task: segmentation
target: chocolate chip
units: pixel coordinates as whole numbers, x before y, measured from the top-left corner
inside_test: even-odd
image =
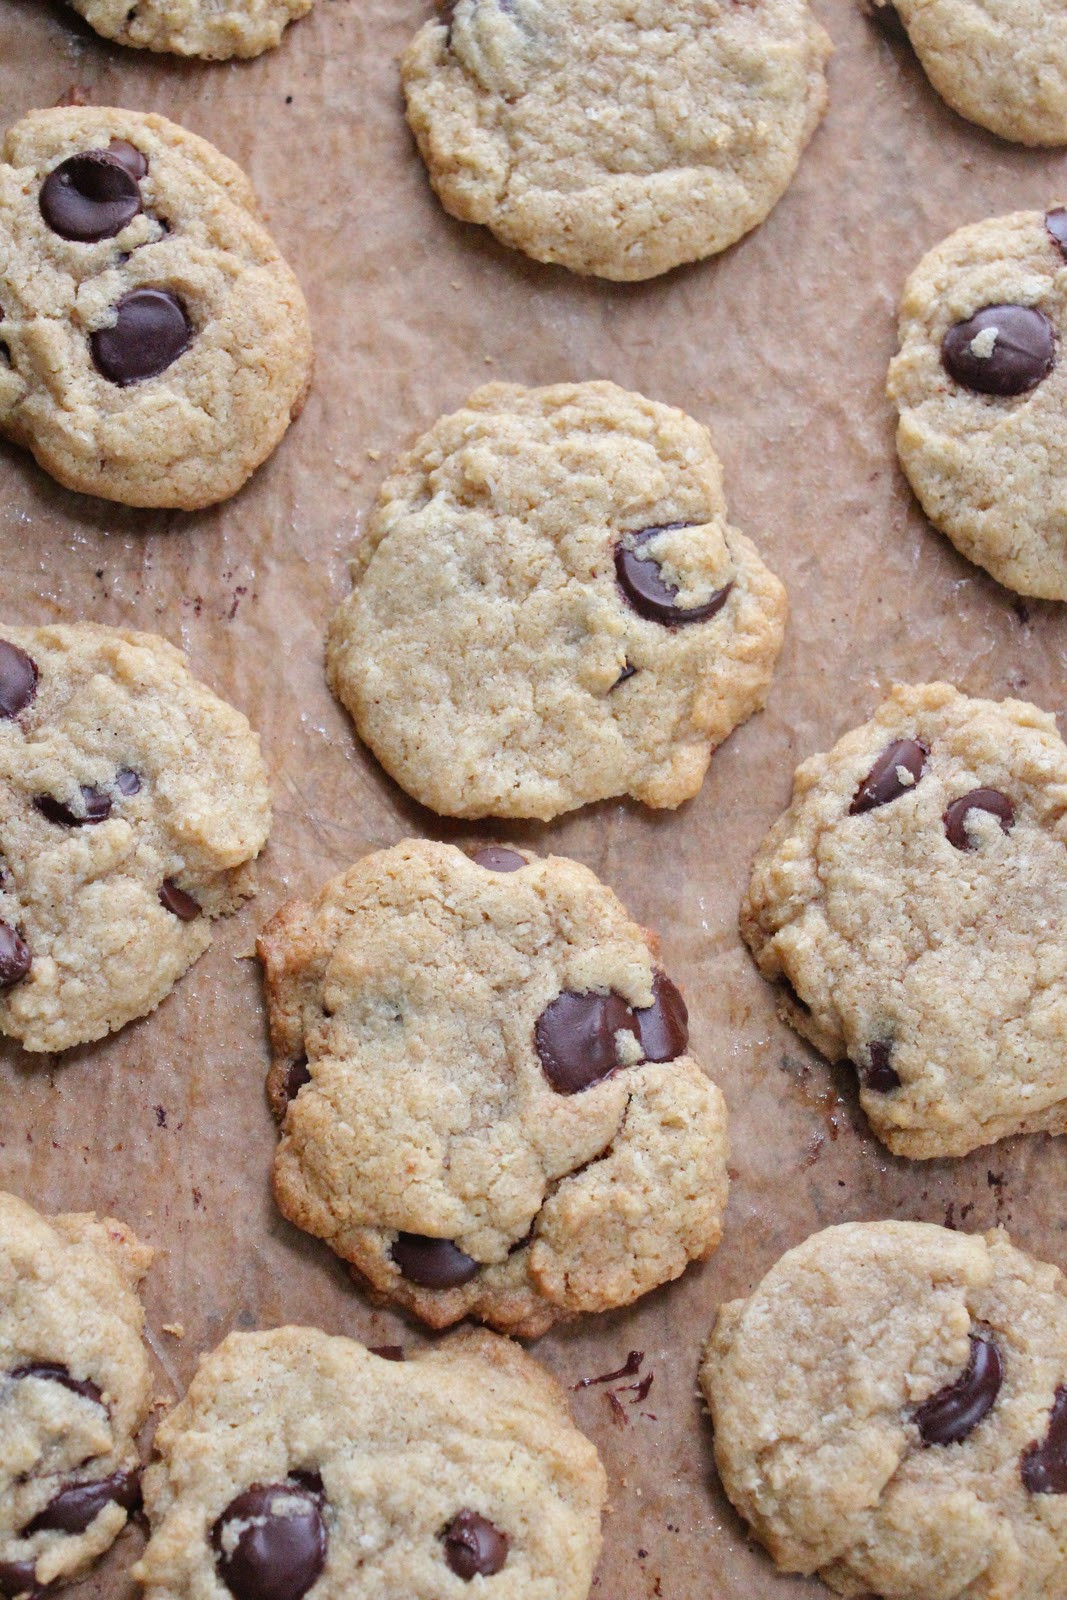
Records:
[[[116,774],[115,785],[123,795],[129,797],[138,793],[143,785],[140,775],[132,769],[122,769]]]
[[[43,1510],[21,1530],[20,1537],[30,1537],[41,1531],[55,1531],[71,1534],[79,1534],[85,1531],[105,1507],[114,1503],[129,1511],[137,1509],[141,1502],[139,1471],[119,1470],[106,1479],[94,1482],[70,1485],[57,1493]]]
[[[1023,1451],[1020,1460],[1020,1470],[1024,1486],[1033,1494],[1067,1494],[1067,1386],[1056,1389],[1047,1432],[1043,1441],[1035,1441]]]
[[[190,345],[192,328],[182,302],[168,291],[143,287],[127,294],[115,305],[116,320],[114,326],[96,331],[90,337],[91,354],[98,371],[108,380],[123,387],[157,376],[168,368]]]
[[[14,718],[30,705],[36,696],[38,681],[38,670],[36,664],[28,654],[7,640],[0,639],[0,718]]]
[[[977,392],[998,396],[1015,396],[1031,390],[1046,377],[1052,368],[1055,356],[1055,334],[1049,319],[1037,308],[1011,304],[988,306],[948,330],[942,344],[942,359],[945,369],[956,382]]]
[[[381,1359],[393,1362],[403,1362],[405,1358],[403,1347],[398,1345],[384,1345],[376,1347],[370,1347],[370,1352]]]
[[[611,693],[636,674],[638,669],[627,660],[624,667],[608,692]]]
[[[41,213],[50,230],[64,239],[79,242],[95,242],[116,236],[142,211],[142,203],[138,182],[123,161],[109,151],[94,150],[70,157],[52,171],[42,184],[39,200]]]
[[[293,1475],[286,1483],[255,1484],[232,1500],[212,1527],[210,1536],[220,1579],[238,1600],[300,1600],[316,1581],[325,1566],[328,1538],[322,1507],[321,1479],[311,1474],[311,1483],[318,1482],[319,1489],[309,1486],[308,1475]]]
[[[967,1368],[961,1377],[932,1396],[915,1409],[913,1416],[925,1446],[945,1446],[957,1443],[968,1437],[995,1404],[1003,1382],[1003,1363],[998,1347],[989,1333],[970,1334],[970,1356]]]
[[[699,606],[685,608],[677,605],[678,588],[663,581],[659,562],[650,557],[642,558],[637,554],[638,548],[663,533],[698,525],[687,523],[674,523],[644,529],[629,536],[629,543],[620,543],[615,550],[615,563],[618,582],[628,602],[640,616],[666,626],[675,627],[704,621],[715,615],[725,603],[733,584],[728,584]]]
[[[890,802],[913,789],[923,773],[928,752],[919,741],[908,739],[892,743],[881,754],[857,790],[850,806],[850,815],[861,814]],[[900,768],[911,775],[912,783],[902,782],[899,775]]]
[[[553,1088],[563,1094],[576,1094],[608,1076],[620,1066],[615,1036],[619,1030],[637,1031],[634,1013],[624,1000],[613,991],[604,996],[593,991],[582,993],[564,991],[544,1009],[535,1026],[535,1045],[545,1073]]]
[[[148,158],[128,141],[115,137],[110,140],[108,152],[112,159],[119,162],[137,181],[147,175],[149,168]]]
[[[650,1007],[634,1009],[633,1015],[642,1049],[646,1059],[652,1062],[668,1062],[685,1052],[689,1038],[687,1008],[679,990],[663,972],[655,972],[653,979],[653,1002]]]
[[[70,1373],[68,1368],[62,1364],[41,1362],[22,1365],[12,1370],[9,1375],[12,1380],[28,1378],[42,1379],[58,1383],[70,1391],[103,1407],[101,1391],[91,1380],[77,1380]]]
[[[0,1595],[6,1600],[37,1600],[37,1597],[44,1594],[44,1590],[37,1588],[34,1559],[24,1561],[0,1561]]]
[[[461,1286],[475,1277],[480,1269],[480,1264],[467,1255],[449,1240],[400,1232],[391,1250],[392,1259],[405,1279],[420,1286],[433,1289],[447,1289]]]
[[[81,786],[80,791],[83,809],[81,814],[49,794],[34,796],[34,805],[51,824],[72,827],[100,824],[110,816],[112,805],[111,798],[104,792],[92,786]]]
[[[290,1102],[296,1098],[302,1087],[311,1081],[311,1076],[306,1055],[292,1062],[287,1071],[284,1091],[286,1099]]]
[[[1063,256],[1067,260],[1067,208],[1060,207],[1049,211],[1045,220],[1046,229]]]
[[[1015,813],[1012,801],[1001,792],[993,789],[979,788],[952,802],[944,813],[943,822],[949,842],[958,850],[974,850],[978,843],[967,831],[966,821],[969,813],[976,810],[986,812],[998,818],[1003,833],[1008,834],[1014,825]]]
[[[465,1508],[459,1512],[438,1536],[444,1544],[445,1558],[452,1571],[467,1582],[477,1576],[489,1577],[501,1571],[506,1562],[509,1542],[507,1537],[490,1521],[476,1512]]]
[[[32,954],[29,947],[19,934],[5,922],[0,921],[0,989],[12,986],[24,978],[30,971],[32,964]]]
[[[868,1064],[858,1068],[863,1087],[878,1093],[889,1093],[901,1086],[901,1079],[891,1064],[892,1042],[883,1040],[874,1040],[868,1047]]]
[[[528,865],[526,859],[517,852],[501,846],[488,845],[472,853],[470,859],[487,870],[505,873],[517,871]]]
[[[165,879],[158,892],[159,901],[166,909],[183,921],[195,920],[201,913],[202,907],[192,896],[182,889],[171,879]]]

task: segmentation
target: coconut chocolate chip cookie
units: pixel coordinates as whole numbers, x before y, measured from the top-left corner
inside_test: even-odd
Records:
[[[1016,1132],[1067,1132],[1067,751],[1052,716],[1024,702],[975,700],[937,684],[897,688],[869,722],[797,769],[792,805],[774,826],[758,854],[742,910],[741,929],[765,978],[780,983],[783,1017],[827,1057],[855,1063],[863,1106],[876,1134],[894,1153],[915,1158],[958,1156]]]
[[[436,192],[447,210],[462,220],[486,224],[503,242],[535,258],[613,280],[645,279],[724,249],[762,221],[782,196],[827,105],[824,66],[832,45],[803,0],[636,0],[457,0],[450,15],[425,24],[401,64],[409,118]]]
[[[958,549],[1004,585],[1026,595],[1067,600],[1067,373],[1061,345],[1067,326],[1067,207],[1055,205],[1046,212],[1019,212],[960,229],[925,257],[906,285],[900,316],[900,351],[889,368],[888,391],[900,414],[896,446],[905,472],[927,515]]]
[[[973,1237],[926,1223],[848,1223],[820,1232],[781,1258],[748,1298],[722,1306],[701,1369],[701,1382],[714,1420],[716,1460],[727,1494],[781,1569],[815,1574],[843,1595],[875,1594],[891,1600],[1043,1600],[1067,1593],[1067,1294],[1061,1273],[1014,1248],[1003,1232]]]
[[[32,451],[41,466],[66,487],[135,506],[197,509],[232,496],[274,449],[303,404],[310,380],[311,346],[307,310],[299,286],[258,217],[255,197],[242,171],[209,144],[161,117],[108,108],[76,107],[34,112],[10,129],[0,147],[0,432]]]
[[[314,0],[221,0],[125,0],[70,0],[75,8],[100,35],[128,46],[208,59],[251,58],[279,44],[287,24],[309,12]]]
[[[683,413],[603,382],[532,389],[493,384],[476,392],[461,410],[440,420],[400,461],[384,485],[357,553],[354,592],[334,617],[327,648],[330,680],[365,742],[406,791],[441,815],[549,818],[589,802],[626,794],[656,807],[675,807],[698,791],[714,747],[763,704],[782,640],[786,607],[784,591],[747,538],[727,523],[721,468],[706,429]]]
[[[86,623],[35,629],[0,628],[0,1030],[33,1051],[58,1051],[99,1037],[154,1009],[211,942],[210,920],[234,909],[254,891],[249,864],[265,844],[270,820],[269,792],[258,740],[244,717],[191,677],[184,655],[161,638]]]
[[[308,903],[293,901],[276,913],[261,938],[274,1058],[268,1089],[282,1128],[273,1183],[282,1213],[348,1260],[375,1297],[396,1302],[438,1328],[468,1315],[531,1338],[559,1319],[629,1303],[711,1253],[718,1242],[726,1196],[726,1114],[722,1096],[688,1052],[688,1013],[678,989],[657,964],[654,939],[631,921],[615,896],[586,869],[571,861],[496,846],[467,855],[450,845],[411,841],[365,858]]]
[[[77,1577],[113,1543],[140,1500],[137,1435],[149,1411],[150,1372],[141,1337],[145,1316],[134,1289],[149,1267],[152,1253],[122,1223],[89,1215],[42,1216],[14,1196],[0,1192],[0,1595],[7,1600],[35,1600],[61,1581]]]
[[[233,1333],[201,1363],[188,1393],[155,1435],[161,1460],[145,1474],[145,1502],[153,1533],[135,1572],[150,1600],[371,1600],[460,1600],[472,1594],[518,1600],[586,1600],[598,1554],[606,1481],[595,1448],[573,1425],[565,1397],[554,1379],[516,1345],[486,1332],[465,1331],[406,1360],[384,1359],[354,1341],[307,1328],[283,1327],[267,1333]]]

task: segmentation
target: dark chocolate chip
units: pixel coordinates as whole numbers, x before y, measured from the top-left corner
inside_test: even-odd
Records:
[[[603,995],[591,991],[583,993],[564,991],[544,1009],[535,1026],[535,1045],[545,1073],[554,1089],[563,1094],[576,1094],[608,1076],[620,1066],[615,1035],[620,1030],[637,1031],[634,1013],[624,1000],[614,992]]]
[[[77,1534],[84,1532],[106,1506],[115,1503],[129,1512],[138,1508],[141,1502],[139,1471],[119,1470],[106,1479],[94,1482],[70,1485],[57,1493],[43,1510],[21,1530],[21,1537],[31,1537],[38,1532],[49,1531]]]
[[[1004,833],[1009,833],[1014,825],[1015,813],[1012,801],[1000,791],[980,787],[952,802],[944,813],[943,822],[949,842],[958,850],[974,850],[977,843],[967,831],[966,821],[969,813],[976,810],[987,812],[997,818]]]
[[[77,812],[64,803],[49,795],[34,796],[34,805],[51,824],[71,827],[100,824],[110,816],[112,805],[111,798],[104,792],[92,786],[81,786],[82,812]]]
[[[445,1558],[452,1571],[467,1582],[478,1576],[489,1577],[501,1571],[507,1559],[509,1540],[491,1521],[476,1512],[465,1508],[459,1512],[439,1535],[444,1545]]]
[[[165,879],[158,892],[159,901],[166,909],[183,921],[195,920],[201,913],[202,907],[192,896],[182,889],[171,879]]]
[[[94,150],[70,157],[52,171],[42,184],[39,200],[41,213],[50,229],[64,239],[79,242],[95,242],[116,236],[142,211],[142,203],[138,182],[123,161],[107,150]]]
[[[893,742],[881,754],[857,790],[850,806],[850,815],[861,814],[890,802],[913,789],[922,775],[928,753],[925,747],[916,740],[907,739]],[[901,768],[911,775],[913,782],[909,784],[901,781],[898,773]]]
[[[865,1088],[878,1093],[888,1093],[900,1087],[902,1081],[891,1063],[892,1042],[884,1040],[874,1040],[868,1047],[869,1064],[858,1068],[862,1082]]]
[[[522,869],[528,865],[526,859],[517,852],[501,846],[490,845],[473,852],[470,859],[477,864],[490,871],[509,873]]]
[[[101,1391],[91,1380],[76,1380],[64,1364],[39,1362],[26,1364],[13,1369],[8,1376],[14,1380],[29,1378],[42,1379],[56,1382],[75,1394],[92,1401],[98,1405],[103,1406]]]
[[[1024,1486],[1033,1494],[1067,1494],[1067,1387],[1060,1386],[1056,1391],[1044,1440],[1032,1442],[1021,1454],[1020,1469]]]
[[[169,291],[143,287],[127,294],[115,305],[116,320],[114,326],[96,331],[89,337],[92,356],[96,369],[107,379],[122,388],[157,376],[168,368],[188,348],[192,338],[192,328],[182,302]]]
[[[679,990],[663,972],[655,972],[653,979],[654,1001],[650,1007],[635,1009],[633,1013],[639,1040],[646,1059],[652,1062],[665,1062],[673,1060],[686,1050],[689,1038],[687,1008]]]
[[[31,704],[37,692],[38,672],[36,664],[28,654],[7,640],[0,639],[0,718],[14,718]]]
[[[284,1092],[286,1099],[290,1102],[296,1098],[302,1088],[312,1080],[306,1055],[302,1056],[290,1064],[286,1075]]]
[[[391,1250],[392,1259],[405,1279],[420,1286],[433,1289],[447,1289],[461,1286],[475,1277],[480,1269],[480,1264],[457,1247],[452,1241],[400,1232]]]
[[[32,954],[29,947],[19,934],[5,922],[0,921],[0,989],[12,986],[24,978],[30,971],[32,964]]]
[[[703,604],[688,609],[677,605],[678,588],[664,581],[659,563],[651,557],[641,558],[637,552],[639,548],[660,534],[697,524],[677,523],[644,529],[629,536],[629,544],[620,542],[615,551],[615,563],[618,582],[628,602],[640,616],[663,625],[674,627],[705,621],[716,614],[724,604],[732,587],[731,583],[715,593]]]
[[[143,785],[140,775],[132,769],[121,769],[116,775],[115,783],[119,791],[125,796],[129,797],[137,794]]]
[[[924,1444],[928,1446],[945,1446],[961,1442],[972,1432],[995,1404],[1003,1382],[1003,1362],[997,1345],[989,1333],[970,1334],[970,1356],[967,1368],[961,1377],[932,1396],[915,1409],[914,1418]]]
[[[1067,208],[1059,207],[1051,210],[1047,213],[1045,221],[1046,229],[1063,256],[1067,260]]]
[[[1049,319],[1037,308],[1010,304],[985,307],[968,320],[958,323],[948,330],[942,344],[942,359],[945,369],[956,382],[977,392],[997,396],[1015,396],[1031,390],[1051,372],[1055,357],[1055,334]],[[996,338],[985,356],[974,352],[973,341],[990,330],[996,330]]]
[[[306,1475],[293,1475],[286,1483],[255,1484],[232,1500],[212,1527],[210,1536],[219,1576],[237,1600],[300,1600],[316,1581],[325,1566],[328,1538],[322,1507],[321,1479],[312,1475],[319,1488],[310,1487]]]
[[[396,1362],[403,1362],[405,1358],[403,1347],[398,1345],[385,1345],[376,1347],[370,1347],[370,1353],[374,1354],[381,1359]]]
[[[35,1560],[24,1561],[0,1561],[0,1595],[6,1600],[35,1600],[45,1592],[36,1585]]]
[[[611,693],[636,674],[638,669],[627,660],[622,670],[608,692]]]
[[[107,152],[113,160],[118,161],[135,180],[139,180],[148,174],[149,166],[148,159],[140,150],[127,141],[116,137],[111,139]]]

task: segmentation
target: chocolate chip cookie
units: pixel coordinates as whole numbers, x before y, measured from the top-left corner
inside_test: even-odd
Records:
[[[278,45],[289,22],[307,14],[315,0],[223,0],[222,5],[215,0],[137,0],[131,5],[130,0],[70,0],[75,8],[100,35],[127,46],[209,59],[250,58]]]
[[[262,1333],[234,1333],[201,1362],[188,1393],[155,1435],[161,1460],[145,1473],[145,1504],[153,1527],[150,1542],[135,1570],[149,1600],[195,1600],[214,1595],[254,1600],[382,1600],[394,1596],[456,1600],[467,1595],[495,1594],[513,1600],[586,1600],[598,1554],[606,1481],[594,1446],[573,1426],[564,1396],[554,1379],[516,1345],[486,1332],[465,1331],[406,1360],[384,1359],[355,1342],[307,1328],[285,1327]]]
[[[874,1593],[891,1600],[1041,1600],[1067,1591],[1067,1294],[1061,1273],[1014,1248],[1002,1231],[982,1238],[911,1222],[872,1222],[830,1227],[784,1255],[748,1298],[722,1306],[700,1373],[714,1422],[716,1459],[726,1492],[781,1569],[814,1574],[845,1596]]]
[[[86,623],[35,629],[0,628],[0,1029],[32,1051],[58,1051],[99,1037],[154,1009],[211,942],[210,919],[235,910],[254,890],[249,864],[266,841],[270,818],[269,792],[258,740],[244,717],[190,676],[184,655],[161,638]]]
[[[824,64],[832,46],[804,0],[762,0],[757,6],[729,0],[460,0],[449,16],[425,24],[401,63],[408,116],[435,190],[448,211],[462,220],[484,223],[505,243],[535,258],[612,280],[645,279],[724,249],[766,218],[787,187],[827,104]]]
[[[750,541],[727,523],[721,468],[705,428],[679,411],[600,381],[529,390],[499,383],[480,389],[459,412],[441,419],[400,461],[384,485],[357,551],[354,592],[334,618],[328,642],[329,679],[367,744],[406,791],[442,815],[549,818],[589,802],[626,793],[654,807],[674,807],[698,791],[714,747],[763,703],[783,637],[785,593]]]
[[[917,1158],[957,1156],[1016,1132],[1067,1132],[1067,853],[1067,751],[1052,716],[1024,702],[970,699],[946,684],[897,687],[869,722],[797,769],[791,806],[773,827],[758,854],[742,909],[741,928],[764,977],[779,983],[782,1015],[824,1055],[856,1064],[863,1107],[877,1136],[896,1154]]]
[[[496,846],[469,857],[451,845],[411,841],[365,858],[307,903],[294,900],[275,915],[261,937],[274,1057],[268,1088],[282,1128],[273,1181],[282,1213],[348,1260],[375,1297],[396,1302],[438,1328],[470,1315],[529,1338],[541,1334],[557,1319],[627,1304],[711,1253],[719,1239],[726,1196],[726,1118],[723,1098],[688,1051],[688,1015],[680,992],[657,963],[655,940],[631,921],[614,895],[586,869],[571,861]]]
[[[42,1216],[13,1195],[0,1192],[0,1595],[10,1600],[28,1600],[81,1573],[113,1543],[140,1500],[137,1434],[149,1413],[150,1371],[140,1338],[145,1318],[134,1288],[149,1266],[152,1254],[122,1223],[89,1215]]]
[[[162,117],[108,108],[72,107],[32,113],[9,130],[0,149],[0,432],[31,450],[42,467],[67,487],[134,506],[197,509],[232,496],[274,449],[303,404],[310,378],[311,346],[307,311],[299,286],[258,217],[255,198],[244,173],[212,146]]]
[[[943,99],[962,116],[1006,139],[1033,146],[1067,145],[1067,9],[1048,0],[931,0],[867,0],[876,16],[884,14],[901,22],[928,77]]]
[[[900,316],[900,351],[889,368],[888,393],[900,413],[896,446],[904,469],[927,515],[964,555],[1020,594],[1067,600],[1067,371],[1061,347],[1067,327],[1067,207],[1055,205],[1046,212],[1020,212],[960,229],[925,257],[906,285]]]

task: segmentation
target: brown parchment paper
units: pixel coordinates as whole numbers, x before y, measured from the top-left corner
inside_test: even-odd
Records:
[[[675,814],[605,803],[546,827],[502,827],[499,834],[586,861],[662,939],[665,963],[688,995],[696,1053],[724,1088],[732,1115],[733,1186],[724,1243],[714,1259],[627,1312],[576,1323],[539,1342],[535,1352],[568,1383],[613,1369],[639,1349],[655,1383],[620,1425],[601,1385],[574,1394],[575,1417],[601,1449],[613,1488],[596,1600],[755,1600],[821,1590],[817,1583],[777,1577],[718,1489],[694,1373],[718,1303],[749,1290],[781,1251],[832,1221],[887,1216],[1010,1228],[1020,1245],[1067,1267],[1065,1144],[1015,1139],[951,1164],[895,1161],[869,1136],[846,1073],[829,1069],[782,1025],[736,934],[737,906],[755,846],[788,798],[794,765],[866,717],[890,682],[946,676],[973,694],[1021,694],[1057,711],[1062,703],[1067,623],[1059,606],[1015,600],[926,526],[897,470],[883,385],[899,287],[917,257],[960,223],[1067,196],[1067,156],[1006,146],[946,111],[907,52],[863,17],[859,0],[814,0],[835,41],[831,108],[788,194],[765,225],[723,257],[640,286],[611,286],[536,266],[444,214],[432,196],[403,120],[395,57],[427,13],[427,0],[322,0],[273,53],[243,65],[185,63],[106,45],[52,0],[0,0],[0,107],[5,125],[29,109],[72,100],[160,111],[211,139],[247,169],[311,303],[319,359],[311,403],[274,458],[237,499],[205,515],[146,514],[65,493],[16,449],[0,445],[0,578],[3,618],[23,625],[82,618],[158,630],[188,649],[195,672],[246,712],[263,735],[277,806],[256,903],[218,929],[214,947],[154,1016],[99,1045],[44,1060],[0,1047],[0,1183],[45,1209],[94,1208],[126,1218],[158,1251],[145,1291],[161,1398],[181,1392],[198,1357],[229,1330],[304,1321],[375,1343],[419,1344],[426,1335],[366,1303],[327,1250],[281,1222],[267,1183],[275,1135],[262,1090],[268,1055],[253,937],[286,896],[310,891],[361,854],[415,833],[466,841],[487,832],[441,822],[401,795],[362,748],[325,685],[320,658],[325,620],[347,589],[346,562],[391,455],[482,381],[611,378],[705,419],[723,459],[733,520],[754,536],[791,593],[792,623],[768,708],[719,750],[699,797]],[[131,1600],[128,1568],[141,1537],[129,1530],[76,1600]]]

